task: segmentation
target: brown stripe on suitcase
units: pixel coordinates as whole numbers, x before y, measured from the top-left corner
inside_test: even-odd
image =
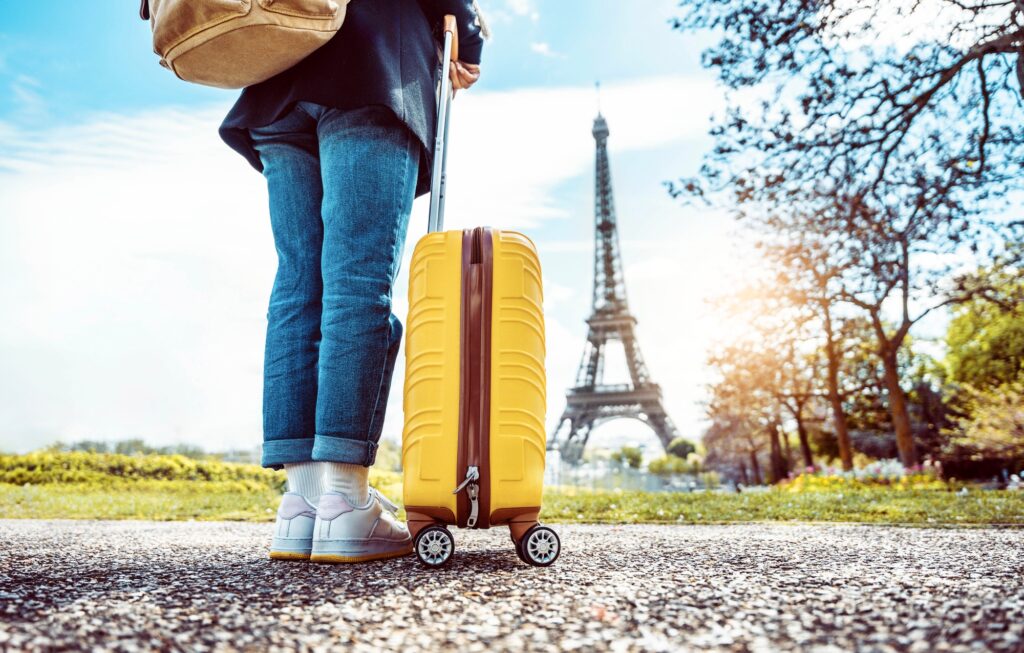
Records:
[[[459,431],[457,461],[457,472],[460,483],[470,465],[478,466],[480,477],[477,482],[479,487],[477,528],[489,528],[490,488],[489,451],[490,431],[490,375],[491,317],[493,265],[493,242],[491,229],[480,227],[463,231],[460,357],[461,363]],[[470,511],[470,502],[467,490],[457,494],[457,526],[465,527]]]
[[[481,474],[480,485],[478,528],[489,528],[491,495],[490,441],[491,391],[491,366],[492,362],[491,351],[493,272],[493,240],[492,231],[487,228],[476,228],[479,233],[478,241],[481,245],[482,287],[483,310],[481,314],[480,334],[482,335],[481,354],[482,364],[481,373],[482,413],[480,439]]]

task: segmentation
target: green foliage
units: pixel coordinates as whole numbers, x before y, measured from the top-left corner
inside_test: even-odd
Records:
[[[961,402],[965,416],[954,420],[956,427],[951,433],[951,447],[974,458],[1002,459],[1019,466],[1024,460],[1024,382],[1018,381],[987,389],[978,389],[968,386],[962,387]]]
[[[691,453],[688,458],[684,458],[671,454],[652,460],[648,465],[648,471],[653,474],[660,476],[669,476],[679,474],[698,474],[701,470],[701,461],[696,455]]]
[[[997,298],[1006,301],[994,302],[980,297],[957,307],[948,328],[946,338],[947,352],[945,363],[949,382],[960,385],[969,385],[982,389],[1015,382],[1024,371],[1024,304],[1013,300],[1024,292],[1024,284],[1019,282],[1005,284]]]
[[[834,433],[816,425],[808,429],[809,440],[811,448],[818,458],[822,458],[828,461],[837,460],[840,456],[839,448],[837,439]]]
[[[696,447],[694,443],[689,440],[682,437],[677,437],[671,441],[667,449],[667,453],[682,459],[686,459],[691,454],[696,452]]]
[[[970,474],[995,469],[1021,469],[1024,465],[1024,281],[1021,267],[1009,265],[983,268],[967,278],[967,283],[985,289],[968,303],[958,306],[947,329],[944,367],[950,392],[945,403],[949,408],[944,426],[943,460]],[[1011,246],[1020,254],[1018,243]]]
[[[402,468],[401,451],[401,446],[389,439],[382,438],[378,446],[374,468],[386,471],[395,472],[400,472]]]
[[[636,447],[624,446],[618,451],[611,454],[611,460],[619,464],[627,466],[634,469],[639,469],[642,464],[642,450]]]
[[[253,465],[207,460],[198,461],[179,455],[128,455],[111,453],[65,452],[48,450],[22,455],[0,455],[0,515],[12,518],[61,518],[169,520],[192,519],[271,520],[286,483],[285,473]],[[374,467],[370,473],[370,483],[390,497],[401,497],[401,475]]]
[[[227,492],[266,490],[279,495],[286,487],[286,473],[254,465],[208,460],[194,460],[178,455],[130,455],[108,453],[66,452],[45,450],[22,455],[0,455],[0,484],[23,485],[68,485],[100,491],[113,488],[139,490],[149,487],[178,487],[145,485],[156,482],[177,483],[182,487],[201,487],[210,484]],[[387,494],[400,493],[401,475],[375,465],[370,472],[370,483]]]
[[[721,483],[720,475],[714,471],[706,471],[699,474],[699,478],[701,485],[705,488],[713,489],[719,487]]]
[[[285,473],[245,464],[229,463],[213,460],[197,460],[180,455],[131,455],[111,453],[63,452],[49,450],[22,455],[0,455],[0,483],[23,484],[72,483],[96,483],[101,484],[146,480],[172,480],[217,482],[246,481],[274,489],[284,489]]]

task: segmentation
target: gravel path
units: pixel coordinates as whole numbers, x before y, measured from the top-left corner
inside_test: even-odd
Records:
[[[331,566],[269,561],[264,557],[271,530],[270,524],[0,521],[0,650],[81,649],[246,649],[343,648],[347,650],[698,650],[747,651],[801,650],[1024,651],[1024,530],[945,530],[836,525],[612,526],[557,525],[565,551],[552,568],[534,570],[517,561],[505,531],[456,532],[457,552],[448,570],[428,571],[412,557],[354,566]]]

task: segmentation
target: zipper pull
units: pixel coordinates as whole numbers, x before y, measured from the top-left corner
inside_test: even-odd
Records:
[[[477,466],[469,466],[467,469],[466,477],[455,489],[452,493],[457,494],[464,489],[465,489],[468,484],[479,479],[479,470]]]
[[[479,507],[478,497],[479,495],[479,485],[476,483],[471,483],[468,487],[468,495],[471,506],[470,514],[467,518],[466,525],[469,528],[474,527],[478,519]]]

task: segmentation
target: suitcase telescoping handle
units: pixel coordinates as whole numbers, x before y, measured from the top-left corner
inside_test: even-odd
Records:
[[[444,20],[444,41],[441,68],[440,91],[438,102],[438,114],[433,161],[428,232],[442,231],[445,203],[446,167],[449,117],[453,96],[453,91],[450,76],[451,63],[458,59],[458,41],[456,20],[453,15],[445,15]]]

